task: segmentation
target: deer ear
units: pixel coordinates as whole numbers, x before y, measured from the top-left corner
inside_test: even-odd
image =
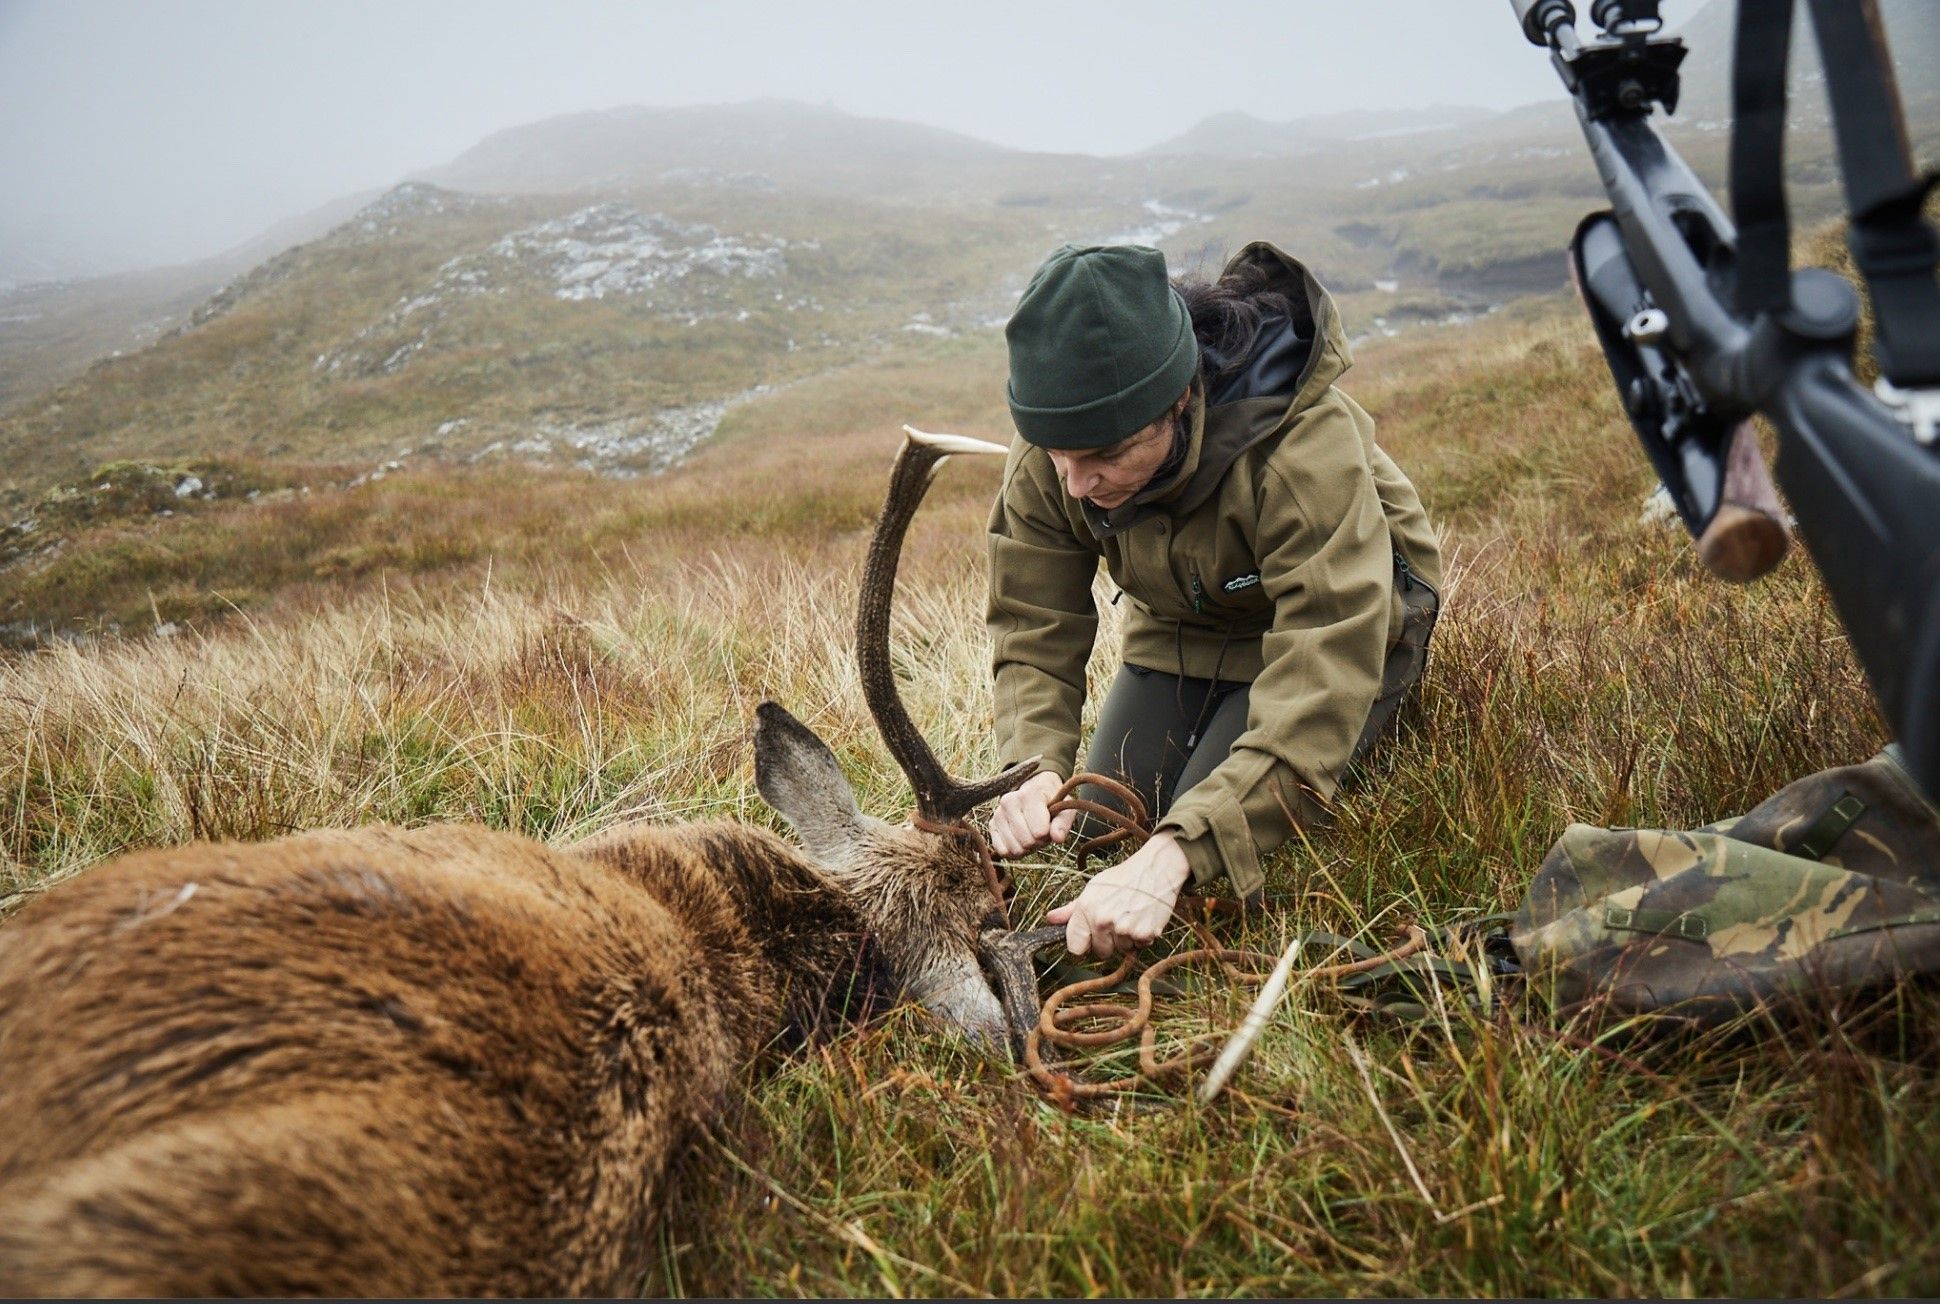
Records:
[[[822,861],[839,860],[861,832],[864,822],[851,789],[831,750],[815,733],[775,702],[765,701],[758,706],[754,739],[757,789],[764,799],[793,826],[810,852]]]

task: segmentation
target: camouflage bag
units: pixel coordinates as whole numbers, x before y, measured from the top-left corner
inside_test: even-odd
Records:
[[[1924,797],[1890,747],[1863,764],[1822,771],[1792,783],[1744,816],[1686,831],[1568,826],[1539,870],[1508,934],[1533,994],[1547,996],[1559,1012],[1589,1011],[1613,1019],[1660,1013],[1700,1027],[1719,1024],[1748,1011],[1825,1011],[1837,997],[1940,971],[1940,811]]]

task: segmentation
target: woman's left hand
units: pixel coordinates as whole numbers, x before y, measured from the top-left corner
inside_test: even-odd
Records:
[[[1047,913],[1046,923],[1066,925],[1066,945],[1071,954],[1109,956],[1120,949],[1135,949],[1156,939],[1169,920],[1179,892],[1191,873],[1186,857],[1170,831],[1161,831],[1125,861],[1095,874],[1077,898]]]

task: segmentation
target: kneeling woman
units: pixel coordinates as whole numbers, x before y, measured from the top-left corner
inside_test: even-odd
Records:
[[[990,827],[993,850],[1012,857],[1069,834],[1071,814],[1051,816],[1047,802],[1073,767],[1097,614],[1092,593],[1099,558],[1128,605],[1120,670],[1101,709],[1085,768],[1125,779],[1159,815],[1155,837],[1047,917],[1065,924],[1071,952],[1105,954],[1156,938],[1188,878],[1207,888],[1222,873],[1240,898],[1262,888],[1260,858],[1322,812],[1347,766],[1377,738],[1420,675],[1439,602],[1440,548],[1412,484],[1374,441],[1372,418],[1334,384],[1351,360],[1332,299],[1300,262],[1260,242],[1233,258],[1216,283],[1169,282],[1160,252],[1137,246],[1063,247],[1034,276],[1008,325],[1010,406],[1018,432],[988,529],[997,750],[1006,764],[1042,753],[1047,771],[1001,801]]]

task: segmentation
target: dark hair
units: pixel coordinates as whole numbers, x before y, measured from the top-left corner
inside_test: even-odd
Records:
[[[1269,288],[1266,271],[1252,262],[1242,262],[1213,282],[1187,276],[1176,278],[1173,283],[1185,303],[1201,352],[1199,376],[1203,382],[1215,381],[1240,370],[1250,355],[1263,322],[1275,318],[1293,318],[1293,305],[1285,294]]]

